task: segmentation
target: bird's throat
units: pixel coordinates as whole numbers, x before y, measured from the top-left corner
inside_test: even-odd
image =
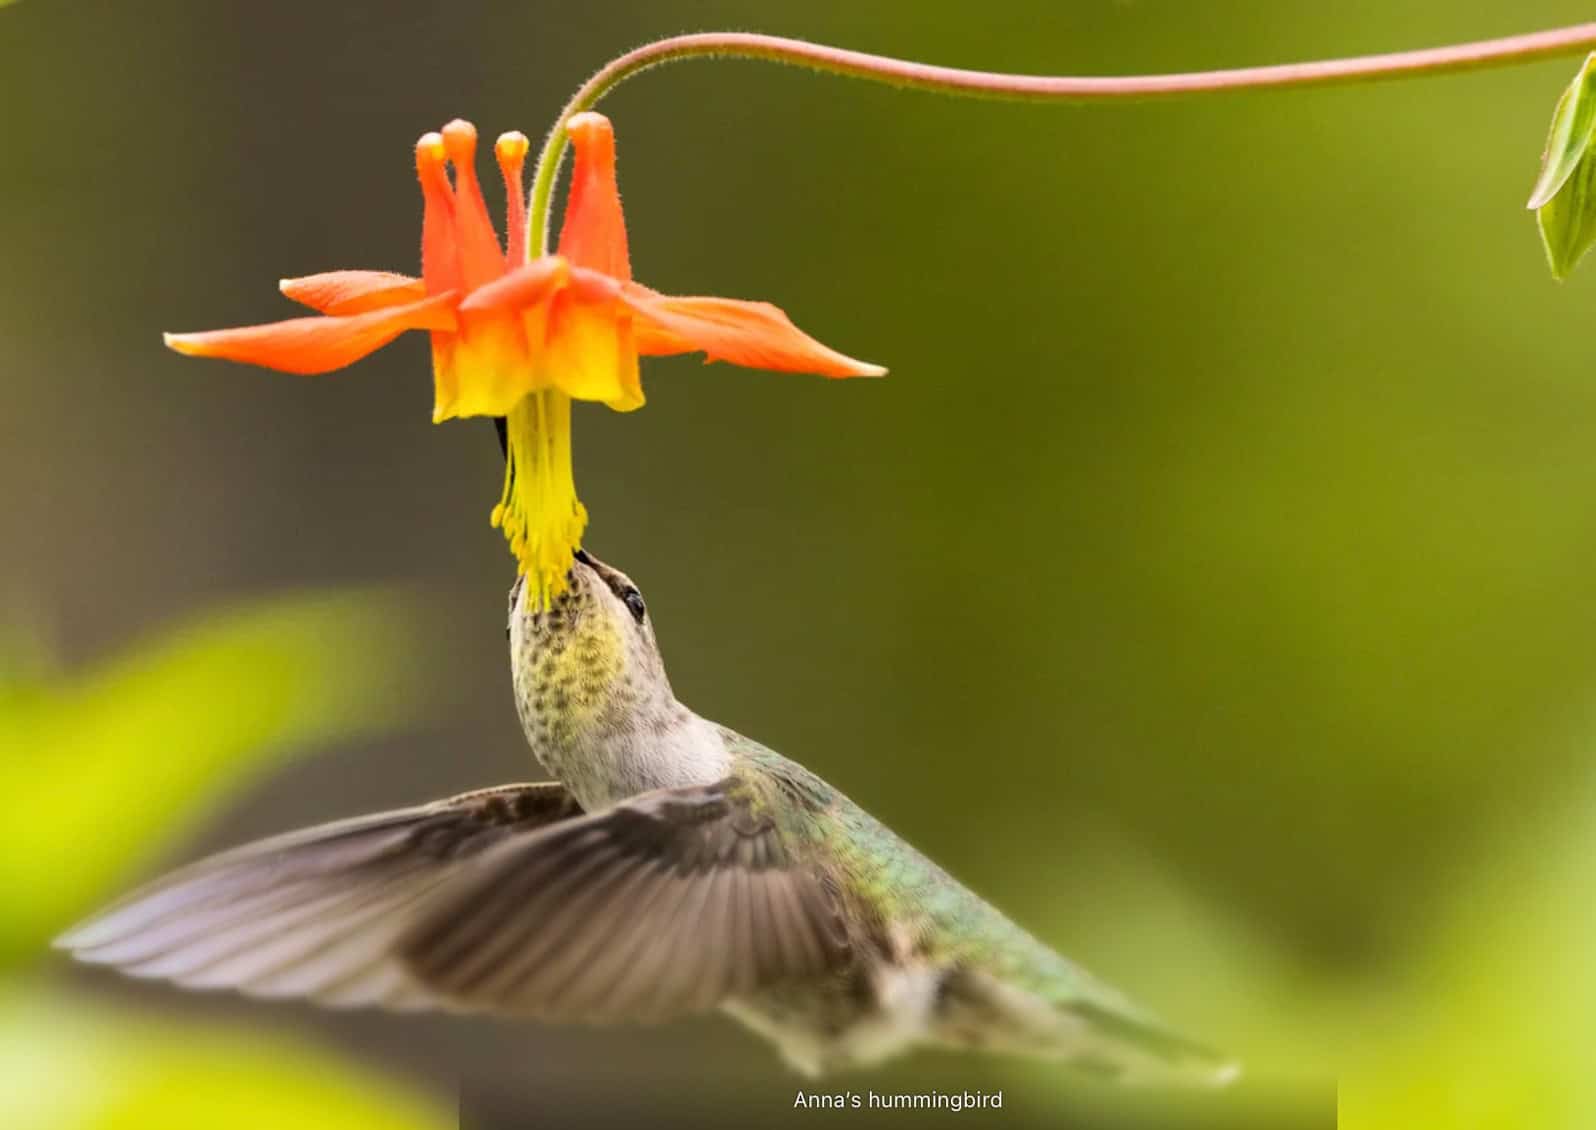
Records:
[[[654,655],[641,654],[629,626],[606,613],[603,595],[592,592],[579,578],[544,611],[532,611],[523,595],[510,619],[512,673],[518,713],[530,747],[543,766],[566,785],[585,808],[601,807],[650,789],[712,783],[724,777],[730,764],[720,728],[693,713],[675,699]]]

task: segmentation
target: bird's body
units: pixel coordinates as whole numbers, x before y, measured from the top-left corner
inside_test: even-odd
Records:
[[[524,585],[513,588],[509,628],[516,700],[528,741],[559,783],[504,786],[416,808],[330,825],[235,850],[162,880],[63,939],[82,958],[197,987],[229,986],[262,995],[308,996],[329,1003],[479,1011],[573,1021],[654,1020],[718,1007],[775,1043],[788,1063],[808,1074],[875,1063],[918,1044],[1045,1056],[1106,1076],[1226,1081],[1235,1069],[1185,1040],[1017,926],[813,773],[752,740],[692,713],[672,694],[638,591],[625,576],[579,551],[567,588],[548,608],[532,609]]]

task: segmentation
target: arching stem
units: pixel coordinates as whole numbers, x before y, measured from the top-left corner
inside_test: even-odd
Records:
[[[611,61],[588,79],[566,104],[543,143],[529,195],[529,252],[533,258],[547,251],[549,239],[549,211],[555,179],[568,141],[564,126],[575,114],[594,108],[605,95],[633,75],[665,63],[696,58],[739,58],[774,62],[889,85],[975,98],[1055,102],[1146,99],[1232,91],[1385,80],[1525,63],[1596,48],[1596,22],[1535,33],[1421,50],[1338,59],[1200,72],[1131,76],[1028,76],[942,67],[774,36],[748,33],[707,33],[676,36],[641,46]]]

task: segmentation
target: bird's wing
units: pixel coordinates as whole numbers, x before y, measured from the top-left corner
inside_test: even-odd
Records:
[[[560,784],[511,785],[275,837],[211,857],[155,882],[57,940],[80,960],[192,988],[228,988],[263,997],[305,997],[330,1006],[378,1005],[400,1009],[436,1008],[591,1021],[652,1020],[700,1010],[763,985],[839,967],[848,954],[832,896],[819,876],[793,859],[774,825],[730,780],[716,785],[655,791],[587,816]]]
[[[416,982],[394,958],[396,942],[428,899],[444,889],[486,851],[510,838],[581,815],[581,808],[559,783],[511,785],[473,792],[425,805],[332,823],[260,841],[211,857],[156,881],[58,939],[56,944],[86,962],[113,966],[133,976],[167,980],[190,988],[229,988],[264,997],[306,997],[335,1007],[374,1004],[397,1009],[446,1006]]]
[[[840,967],[848,956],[833,896],[820,876],[792,855],[777,828],[731,779],[714,785],[655,791],[596,813],[509,838],[482,856],[399,942],[399,957],[419,983],[461,1008],[550,1019],[587,1021],[658,1020],[704,1009],[759,987]]]

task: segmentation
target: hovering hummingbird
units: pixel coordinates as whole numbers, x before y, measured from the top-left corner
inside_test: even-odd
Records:
[[[533,751],[558,782],[504,785],[414,807],[327,824],[229,850],[156,881],[58,940],[79,959],[192,988],[232,988],[257,997],[304,997],[327,1005],[449,1010],[575,1022],[659,1021],[718,1007],[774,1043],[789,1064],[806,1075],[875,1064],[918,1044],[1049,1057],[1102,1076],[1224,1083],[1238,1068],[1185,1039],[1018,927],[813,773],[749,738],[697,715],[674,697],[639,588],[622,573],[578,549],[565,591],[540,610],[520,579],[510,591],[509,633],[517,710]]]

